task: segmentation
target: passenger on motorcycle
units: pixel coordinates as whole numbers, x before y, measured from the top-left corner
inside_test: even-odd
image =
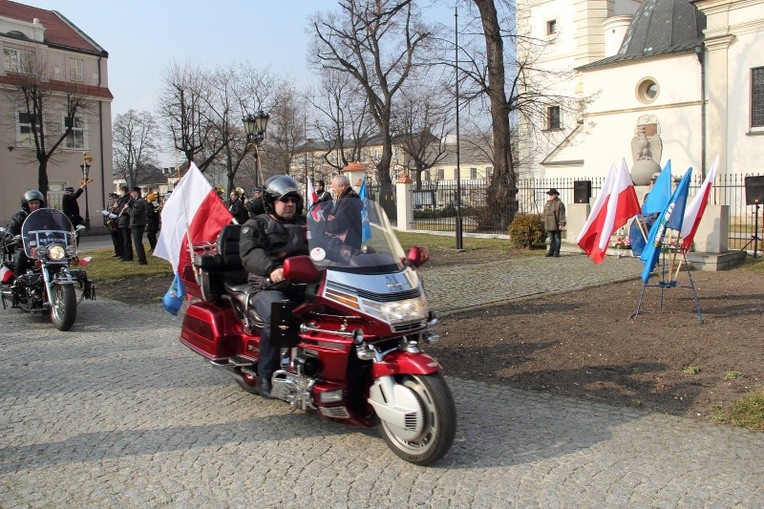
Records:
[[[260,396],[271,399],[271,376],[280,366],[280,347],[271,344],[271,307],[272,303],[288,300],[295,302],[302,299],[302,295],[296,295],[283,285],[270,285],[284,281],[283,264],[285,259],[294,256],[308,254],[308,243],[306,237],[306,221],[302,211],[302,203],[297,182],[287,175],[274,176],[266,182],[266,188],[263,193],[265,213],[250,219],[243,225],[240,232],[239,251],[242,264],[249,274],[249,285],[257,292],[253,298],[255,310],[265,323],[260,336],[260,355],[258,366]]]
[[[22,226],[29,214],[43,207],[45,203],[43,194],[39,191],[35,189],[30,189],[21,197],[21,208],[22,210],[13,215],[10,223],[8,227],[9,232],[15,236],[21,234]],[[27,256],[22,248],[17,248],[14,257],[14,267],[13,271],[15,277],[25,273],[30,264]]]

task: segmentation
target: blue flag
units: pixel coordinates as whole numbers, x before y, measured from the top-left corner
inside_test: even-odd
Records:
[[[185,295],[185,291],[183,283],[178,274],[176,273],[175,277],[170,287],[163,298],[163,307],[169,312],[174,315],[177,315],[182,305],[183,299]]]
[[[671,197],[671,161],[669,159],[655,182],[649,192],[642,207],[642,214],[645,215],[653,213],[659,213],[664,210]]]
[[[692,169],[691,167],[685,174],[660,215],[651,228],[647,243],[640,258],[644,263],[641,279],[647,284],[651,273],[657,262],[661,252],[661,247],[666,233],[666,229],[669,228],[680,230],[689,189],[689,185]]]
[[[362,202],[361,217],[362,221],[362,243],[364,243],[371,239],[372,234],[368,216],[367,205],[367,195],[366,178],[364,178],[358,193],[360,198]]]

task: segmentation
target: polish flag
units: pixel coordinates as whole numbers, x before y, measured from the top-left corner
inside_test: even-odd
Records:
[[[313,185],[312,180],[309,176],[307,182],[307,195],[306,197],[307,209],[311,209],[309,208],[318,201],[318,197]]]
[[[176,186],[167,200],[161,213],[162,227],[153,255],[170,262],[176,274],[190,263],[190,247],[195,243],[214,242],[224,226],[231,222],[232,216],[213,188],[195,164],[191,163],[189,170]]]
[[[604,184],[593,205],[592,209],[582,230],[577,239],[578,244],[596,264],[602,263],[607,250],[610,238],[614,231],[623,226],[632,217],[641,212],[641,209],[632,180],[627,168],[626,163],[623,159],[620,170],[613,164],[609,171]]]
[[[692,246],[693,239],[706,208],[712,185],[716,176],[719,162],[719,156],[717,155],[711,168],[698,192],[692,201],[686,207],[681,231],[682,241],[682,251],[686,253]]]

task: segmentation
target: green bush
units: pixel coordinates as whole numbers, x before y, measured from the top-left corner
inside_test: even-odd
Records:
[[[519,248],[531,248],[543,246],[546,238],[546,233],[543,226],[540,215],[536,214],[530,215],[517,215],[510,225],[508,230],[511,246]]]

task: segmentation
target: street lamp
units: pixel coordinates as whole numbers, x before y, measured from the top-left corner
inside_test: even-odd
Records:
[[[254,147],[254,151],[256,163],[255,170],[255,180],[257,188],[262,186],[259,179],[260,171],[259,145],[264,140],[269,118],[269,115],[260,110],[256,115],[252,114],[248,114],[243,118],[244,128],[248,145],[250,144]]]
[[[88,187],[87,187],[89,175],[90,167],[90,161],[92,161],[92,157],[85,153],[83,157],[83,164],[79,165],[82,171],[83,179],[83,185],[85,185],[85,225],[88,230],[90,229],[89,204],[88,195]]]

